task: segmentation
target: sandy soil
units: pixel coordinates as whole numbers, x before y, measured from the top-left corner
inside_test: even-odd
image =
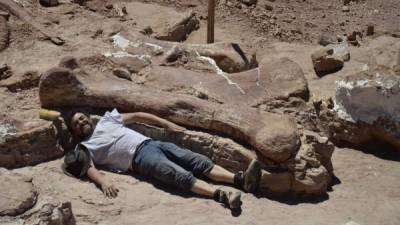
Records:
[[[78,180],[63,175],[60,169],[61,159],[31,167],[21,168],[13,171],[34,177],[34,184],[38,187],[40,194],[39,201],[45,201],[52,198],[61,201],[71,201],[78,224],[320,224],[335,225],[353,221],[362,225],[400,225],[400,157],[399,153],[377,149],[364,152],[357,150],[337,147],[332,159],[336,175],[340,181],[323,199],[315,199],[311,202],[298,202],[290,199],[278,201],[244,194],[242,212],[232,213],[210,200],[200,198],[190,195],[182,195],[160,185],[154,185],[139,177],[107,173],[121,189],[120,196],[113,200],[106,199],[98,188],[92,183]],[[361,59],[365,51],[356,47],[351,47],[352,60],[338,73],[318,79],[313,70],[309,55],[315,48],[321,34],[342,35],[358,30],[364,32],[368,24],[374,23],[376,32],[375,36],[363,39],[361,49],[381,35],[396,36],[400,30],[400,0],[384,0],[380,1],[368,0],[350,3],[350,12],[343,12],[343,4],[340,0],[328,1],[264,1],[259,1],[258,6],[248,7],[236,1],[219,1],[216,28],[216,40],[241,42],[246,51],[256,51],[258,58],[274,56],[289,56],[302,66],[313,96],[324,97],[332,96],[335,80],[360,70],[365,62]],[[45,26],[54,33],[63,37],[67,42],[62,46],[57,46],[44,39],[28,25],[12,16],[9,21],[11,31],[10,46],[0,54],[0,65],[5,63],[11,67],[14,79],[29,71],[38,71],[39,74],[56,65],[63,56],[72,55],[79,56],[102,54],[110,48],[109,35],[121,27],[139,31],[145,21],[140,19],[122,19],[106,11],[94,7],[83,7],[65,0],[58,7],[48,8],[40,7],[35,0],[22,1],[25,8],[31,12],[34,17],[51,21]],[[34,84],[24,90],[11,91],[5,86],[0,85],[0,116],[11,116],[26,119],[36,118],[39,107],[37,88]],[[169,1],[154,0],[145,2],[155,3],[182,11],[191,10],[196,11],[201,20],[200,29],[189,36],[187,42],[192,43],[205,43],[206,25],[206,0],[188,1]],[[0,218],[0,224],[22,224],[24,221],[15,221],[11,218]],[[273,9],[268,11],[266,4],[272,5]],[[383,42],[388,40],[378,39]],[[291,43],[277,42],[286,41]]]
[[[58,160],[36,166],[13,170],[19,173],[34,177],[34,185],[38,187],[40,194],[39,201],[45,201],[52,198],[61,201],[71,201],[78,224],[268,224],[331,225],[344,224],[350,221],[366,225],[397,225],[400,220],[400,199],[398,175],[400,171],[399,163],[400,157],[393,152],[377,156],[372,154],[345,148],[337,148],[332,158],[335,168],[335,173],[341,183],[334,186],[327,196],[320,199],[314,199],[310,202],[298,202],[289,199],[278,201],[262,197],[258,198],[249,194],[243,194],[243,200],[242,211],[233,213],[212,201],[187,194],[183,195],[156,183],[135,176],[106,173],[120,188],[120,195],[116,199],[108,200],[94,184],[65,176],[59,169],[62,161]]]

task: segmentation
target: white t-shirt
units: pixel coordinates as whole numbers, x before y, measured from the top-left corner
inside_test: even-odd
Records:
[[[124,172],[128,170],[131,164],[135,152],[137,148],[141,143],[149,138],[135,131],[124,126],[121,114],[115,109],[111,112],[106,112],[104,116],[100,119],[95,128],[92,135],[81,143],[88,149],[91,154],[92,159],[95,164],[102,165],[112,170],[122,171]]]

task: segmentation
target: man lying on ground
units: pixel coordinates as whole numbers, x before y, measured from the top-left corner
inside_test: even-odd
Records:
[[[98,171],[94,165],[100,165],[114,171],[131,172],[137,172],[145,176],[156,179],[168,185],[172,185],[185,191],[190,191],[203,196],[209,197],[231,209],[239,208],[241,204],[241,193],[223,191],[200,179],[205,176],[214,181],[228,183],[247,192],[255,192],[258,187],[261,171],[259,161],[253,160],[246,171],[234,174],[215,164],[207,157],[179,147],[171,143],[153,140],[125,126],[135,122],[158,126],[175,131],[184,131],[184,128],[166,120],[147,113],[129,113],[121,114],[115,109],[111,112],[106,112],[95,127],[88,115],[81,112],[73,112],[68,123],[72,134],[81,141],[74,150],[66,155],[63,167],[66,173],[79,177],[86,175],[94,182],[99,185],[106,196],[111,197],[116,197],[119,190],[112,184]]]

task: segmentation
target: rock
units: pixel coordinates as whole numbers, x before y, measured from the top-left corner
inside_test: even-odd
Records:
[[[88,0],[73,0],[73,2],[80,5],[84,5],[87,1],[90,1]]]
[[[146,28],[150,27],[152,31],[151,37],[161,40],[169,41],[180,42],[184,41],[190,33],[199,28],[200,22],[195,13],[190,11],[182,12],[178,12],[170,8],[158,5],[141,3],[139,2],[130,2],[125,4],[127,13],[126,17],[135,21],[138,25],[139,30],[143,30]]]
[[[59,67],[69,68],[69,69],[73,70],[77,68],[79,68],[79,64],[75,57],[69,56],[65,56],[67,57],[64,57],[60,60]]]
[[[113,74],[118,77],[128,80],[132,81],[131,76],[131,74],[127,69],[123,68],[117,68],[113,69]]]
[[[7,48],[9,44],[9,40],[10,32],[6,17],[0,16],[0,52]]]
[[[340,119],[355,124],[360,123],[360,132],[366,132],[365,127],[369,128],[370,137],[374,137],[390,144],[400,149],[400,114],[397,112],[400,112],[400,77],[396,75],[378,75],[369,79],[361,77],[355,77],[340,81],[337,84],[335,100],[335,106],[334,110]]]
[[[10,14],[9,12],[0,10],[0,17],[4,17],[6,20],[7,22],[9,20]]]
[[[317,167],[307,168],[304,172],[296,172],[292,185],[292,190],[299,195],[309,196],[312,195],[321,195],[325,193],[329,185],[330,180],[330,176],[327,170],[322,166]]]
[[[302,136],[302,146],[296,155],[293,167],[290,167],[293,175],[293,179],[292,188],[295,193],[307,195],[319,195],[326,192],[333,175],[333,168],[331,160],[332,154],[335,146],[329,141],[327,137],[323,137],[316,133],[311,131],[305,130]]]
[[[106,56],[112,63],[117,65],[121,68],[126,68],[126,69],[129,74],[124,73],[119,70],[115,73],[117,73],[125,78],[129,80],[131,80],[130,72],[131,73],[137,73],[141,71],[144,68],[150,65],[151,63],[151,57],[148,55],[133,55],[128,53],[126,54],[122,54],[120,55],[116,54],[112,54],[110,55],[106,54]],[[119,76],[117,75],[113,72],[114,75]]]
[[[10,119],[2,119],[0,125],[0,167],[14,168],[37,164],[46,161],[63,156],[63,151],[58,147],[57,140],[57,135],[52,123],[41,120],[29,121],[21,121]]]
[[[262,175],[260,180],[259,189],[261,192],[275,197],[280,197],[293,191],[292,186],[293,176],[294,175],[288,172],[271,173],[266,171],[262,171]]]
[[[343,40],[343,41],[337,44],[332,44],[327,46],[328,48],[332,48],[333,50],[333,56],[341,59],[346,62],[350,60],[350,55],[349,48],[348,44],[346,40]]]
[[[344,224],[345,225],[362,225],[353,221],[349,221]]]
[[[304,159],[311,157],[315,157],[321,164],[330,174],[333,174],[333,166],[331,160],[332,155],[335,148],[335,147],[328,137],[324,137],[319,134],[312,131],[306,130],[304,131],[303,132],[303,142],[304,146],[301,147],[304,148],[308,148],[308,152],[309,151],[306,155],[300,156],[303,160]]]
[[[263,8],[269,11],[273,11],[274,7],[275,6],[268,2],[263,2],[262,5]]]
[[[309,95],[308,84],[304,76],[304,73],[300,66],[295,62],[288,58],[280,58],[270,59],[266,58],[260,62],[259,69],[260,74],[259,81],[259,85],[266,87],[270,91],[275,93],[272,95],[278,96],[279,99],[285,98],[287,99],[291,97],[298,97],[308,101]]]
[[[0,216],[16,216],[21,214],[30,209],[35,205],[37,198],[38,193],[32,183],[32,178],[25,177],[21,175],[8,171],[4,169],[0,169],[0,180],[2,187],[0,190]]]
[[[313,53],[311,56],[315,72],[320,77],[330,73],[333,73],[338,71],[343,68],[344,62],[343,57],[334,54],[334,49],[332,48],[326,47],[321,49],[320,49]]]
[[[360,46],[360,40],[361,40],[363,36],[362,32],[358,31],[354,31],[348,35],[347,36],[347,41],[353,45],[356,46]]]
[[[34,225],[38,224],[43,225],[75,225],[76,223],[74,215],[72,210],[72,206],[70,202],[56,203],[46,203],[42,204],[41,208],[34,213],[29,215],[29,217],[25,219],[24,224],[29,225]]]
[[[342,12],[349,12],[350,10],[351,9],[347,6],[343,6],[342,8]]]
[[[241,2],[247,6],[249,6],[257,4],[257,0],[241,0]]]
[[[337,42],[337,40],[335,36],[330,35],[322,34],[319,39],[318,45],[319,44],[323,46],[326,46],[330,44],[336,44]]]
[[[367,27],[366,34],[368,36],[370,36],[374,34],[374,25],[373,24],[369,24]]]
[[[372,74],[380,73],[381,74],[400,74],[400,41],[396,38],[385,36],[381,36],[371,40],[368,45],[364,51],[365,53],[358,56],[358,60],[368,66],[368,70]]]
[[[12,77],[12,72],[9,66],[5,64],[1,65],[0,66],[0,80],[6,79],[10,77],[11,75]]]
[[[21,90],[32,89],[30,88],[38,87],[40,76],[38,72],[39,71],[28,71],[22,74],[14,74],[11,78],[1,81],[0,82],[0,87],[6,87],[9,91],[14,92]]]
[[[52,7],[57,6],[59,5],[59,1],[57,0],[40,0],[39,2],[42,6],[47,7]]]

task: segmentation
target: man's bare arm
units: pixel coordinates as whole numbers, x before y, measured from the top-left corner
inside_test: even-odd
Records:
[[[186,130],[185,128],[178,125],[167,120],[151,114],[140,112],[136,112],[138,113],[126,113],[122,114],[122,118],[125,124],[129,124],[137,122],[140,123],[148,124],[149,125],[153,125],[171,130],[178,131],[182,131]]]
[[[91,180],[101,187],[102,190],[104,194],[108,197],[113,198],[117,197],[119,190],[110,182],[106,179],[104,175],[100,173],[100,171],[96,169],[92,161],[91,163],[91,167],[88,169],[87,174],[90,179]]]

